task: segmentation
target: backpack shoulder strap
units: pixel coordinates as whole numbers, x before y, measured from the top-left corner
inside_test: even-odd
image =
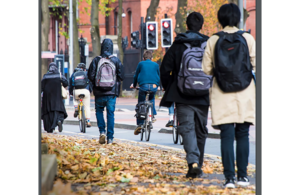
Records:
[[[220,37],[225,36],[223,35],[228,34],[226,32],[222,31],[219,32],[212,35],[216,35]]]
[[[201,46],[202,49],[205,49],[207,44],[207,41],[206,41],[202,43]]]
[[[240,30],[236,32],[237,34],[241,35],[245,33],[247,31],[244,31]]]
[[[185,46],[189,48],[191,48],[191,44],[187,43],[184,43]]]

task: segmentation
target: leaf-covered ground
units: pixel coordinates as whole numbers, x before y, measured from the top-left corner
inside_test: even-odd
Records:
[[[173,150],[155,147],[155,145],[143,144],[121,141],[116,139],[114,144],[106,145],[108,144],[100,145],[96,139],[84,139],[72,136],[66,136],[55,134],[42,134],[42,143],[48,143],[49,154],[56,154],[57,157],[58,169],[57,177],[53,189],[48,195],[73,194],[157,194],[183,195],[202,194],[255,194],[255,186],[251,185],[246,188],[226,189],[222,188],[223,176],[221,177],[223,169],[221,161],[218,157],[207,155],[206,154],[203,167],[204,177],[195,179],[187,179],[185,175],[188,169],[185,158],[185,152],[182,150]],[[248,176],[255,174],[255,167],[248,165]]]

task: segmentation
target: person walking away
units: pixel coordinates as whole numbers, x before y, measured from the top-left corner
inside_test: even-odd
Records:
[[[74,117],[76,118],[78,115],[78,104],[79,96],[80,94],[84,94],[85,96],[82,100],[83,104],[84,104],[87,123],[87,127],[91,127],[90,118],[90,94],[92,90],[91,84],[88,78],[86,70],[86,65],[83,63],[79,63],[76,69],[70,78],[70,81],[69,94],[74,96],[74,109],[75,107]],[[73,89],[74,91],[74,95],[73,94]]]
[[[221,32],[215,34],[208,40],[203,61],[203,69],[206,74],[214,76],[213,83],[210,93],[210,99],[212,119],[212,126],[217,129],[221,129],[221,153],[225,179],[224,187],[231,188],[235,188],[235,182],[234,143],[234,138],[236,138],[236,149],[237,177],[237,185],[241,186],[245,186],[249,185],[249,180],[247,177],[247,169],[249,154],[249,126],[255,124],[255,86],[252,73],[253,69],[255,72],[255,40],[251,35],[238,29],[237,26],[240,20],[240,11],[237,5],[230,3],[221,6],[218,12],[218,19],[223,29]]]
[[[42,115],[41,117],[43,121],[44,130],[52,134],[56,126],[58,126],[60,133],[63,129],[62,125],[64,120],[68,116],[63,102],[62,93],[62,87],[68,87],[68,82],[64,75],[60,74],[57,64],[53,62],[49,64],[48,71],[43,77],[41,83],[41,89],[43,94],[42,103],[42,107],[41,111]]]
[[[152,51],[148,50],[144,52],[143,57],[143,61],[139,62],[134,77],[133,85],[129,88],[136,88],[137,84],[139,84],[138,104],[139,103],[145,101],[146,97],[147,91],[151,91],[150,96],[149,94],[149,99],[152,103],[153,112],[153,116],[152,122],[154,122],[157,120],[153,117],[157,114],[156,112],[155,105],[155,95],[157,90],[160,83],[160,78],[159,65],[156,63],[152,61]],[[134,132],[134,135],[138,135],[141,131],[142,126],[144,122],[144,120],[137,119],[137,127]]]
[[[114,127],[114,113],[115,109],[116,99],[119,95],[120,91],[120,83],[123,79],[123,66],[121,62],[117,57],[113,56],[113,43],[111,39],[104,39],[101,46],[101,55],[94,58],[90,64],[88,72],[88,77],[91,82],[93,86],[93,92],[95,96],[95,104],[97,123],[100,132],[99,143],[104,145],[106,142],[106,129],[103,113],[105,107],[106,107],[107,117],[107,144],[113,143]]]
[[[187,29],[186,33],[181,33],[177,35],[172,45],[164,56],[160,69],[162,85],[165,90],[160,106],[169,107],[175,102],[177,111],[177,118],[179,122],[178,131],[182,138],[188,166],[187,178],[199,178],[203,175],[201,168],[203,164],[205,142],[208,134],[207,126],[207,119],[209,104],[209,90],[211,81],[211,77],[204,74],[202,70],[202,57],[208,37],[200,33],[204,20],[202,15],[197,12],[193,12],[188,15],[186,22]],[[171,71],[173,75],[169,75]]]

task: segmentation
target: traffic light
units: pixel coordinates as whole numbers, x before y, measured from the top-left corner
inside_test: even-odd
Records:
[[[168,18],[166,19],[162,19],[161,22],[161,41],[163,49],[165,47],[170,47],[172,44],[173,40],[172,23],[172,19]]]
[[[146,22],[146,48],[150,50],[154,50],[158,48],[158,29],[157,31],[158,27],[157,22],[150,21],[152,22]]]
[[[131,39],[132,37],[131,46],[137,49],[139,48],[139,31],[135,31],[131,33]]]

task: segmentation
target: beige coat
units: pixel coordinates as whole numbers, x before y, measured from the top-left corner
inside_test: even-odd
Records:
[[[255,84],[253,79],[247,88],[241,91],[237,92],[224,93],[219,87],[214,77],[212,87],[210,90],[210,102],[212,118],[212,126],[223,124],[232,123],[240,123],[249,122],[254,125],[255,121]],[[214,35],[207,40],[207,44],[202,64],[203,70],[207,75],[213,75],[214,59],[214,51],[215,45],[219,37]],[[247,42],[249,48],[250,60],[253,67],[254,72],[255,70],[255,41],[253,37],[247,33],[243,34]],[[233,33],[239,30],[239,29],[235,27],[230,27],[228,26],[223,29],[223,31],[229,33]]]

